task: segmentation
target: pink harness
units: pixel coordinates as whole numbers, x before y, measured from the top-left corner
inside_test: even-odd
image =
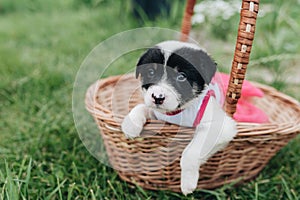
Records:
[[[195,127],[200,123],[205,111],[208,104],[209,100],[211,96],[216,97],[215,94],[216,93],[212,90],[209,90],[205,96],[198,112],[194,122],[193,125]]]

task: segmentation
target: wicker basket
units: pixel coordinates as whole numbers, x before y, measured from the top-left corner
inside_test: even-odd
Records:
[[[94,84],[88,89],[86,97],[86,107],[93,116],[97,123],[111,164],[121,178],[128,182],[137,184],[146,189],[180,191],[180,156],[183,150],[192,138],[194,128],[181,127],[156,120],[149,120],[145,126],[141,137],[133,140],[126,139],[120,128],[122,120],[132,107],[143,101],[137,88],[139,84],[132,74],[122,76],[115,76],[100,80]],[[223,150],[217,153],[207,161],[207,163],[200,167],[200,177],[197,188],[208,189],[216,188],[227,183],[240,183],[255,177],[278,151],[300,132],[300,107],[297,101],[281,93],[270,87],[253,83],[265,93],[264,98],[254,99],[253,103],[269,116],[270,124],[238,123],[238,134],[230,144]],[[233,115],[240,93],[248,62],[255,29],[255,23],[258,10],[258,0],[243,0],[241,15],[236,47],[225,105],[225,110],[229,115]],[[182,27],[182,41],[186,40],[190,29],[190,20],[195,0],[188,0]]]

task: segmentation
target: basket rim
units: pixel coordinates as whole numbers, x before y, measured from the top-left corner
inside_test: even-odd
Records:
[[[108,109],[97,101],[97,94],[100,89],[105,87],[118,81],[122,76],[122,80],[125,81],[134,78],[134,75],[131,73],[124,75],[115,75],[105,78],[98,80],[91,85],[88,89],[86,93],[85,101],[86,109],[93,115],[100,115],[107,116],[109,117],[103,120],[107,120],[112,113],[112,111]],[[237,122],[237,126],[238,132],[237,136],[243,136],[260,135],[271,134],[270,130],[274,131],[275,129],[277,133],[283,132],[284,134],[288,130],[292,133],[296,132],[300,132],[300,117],[298,120],[293,122],[273,123],[272,122],[264,123]],[[272,93],[272,96],[278,98],[287,103],[292,105],[295,110],[300,113],[300,103],[296,99],[285,94],[270,86],[259,83],[252,81],[250,81],[253,85],[263,90],[264,93]],[[111,119],[105,124],[106,127],[114,131],[121,131],[120,127],[123,119],[126,115],[118,114],[113,114],[115,120]],[[154,131],[157,129],[154,125],[161,124],[167,124],[165,122],[158,120],[148,119],[144,129]],[[175,124],[171,124],[167,123],[170,129],[170,127],[178,131],[178,130],[183,131],[193,130],[196,128],[187,127],[183,127]],[[256,131],[252,131],[254,128]],[[251,132],[248,131],[251,130]]]

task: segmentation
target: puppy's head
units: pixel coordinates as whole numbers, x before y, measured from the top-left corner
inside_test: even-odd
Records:
[[[196,45],[188,43],[175,41],[167,41],[158,44],[152,48],[149,49],[142,55],[137,64],[136,72],[136,76],[141,78],[144,100],[146,105],[162,112],[169,112],[179,110],[185,108],[191,101],[197,97],[210,82],[216,71],[216,63],[208,56],[206,52]]]

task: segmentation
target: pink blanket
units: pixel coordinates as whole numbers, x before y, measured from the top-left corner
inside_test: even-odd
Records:
[[[264,93],[258,88],[257,88],[250,83],[250,82],[245,80],[243,83],[241,98],[239,99],[236,112],[233,117],[236,121],[241,122],[263,123],[265,123],[269,122],[268,117],[263,111],[251,103],[251,98],[255,97],[259,98],[263,97]],[[219,79],[220,77],[223,83],[223,94],[226,95],[226,93],[228,86],[229,79],[229,75],[222,73],[218,73]]]

